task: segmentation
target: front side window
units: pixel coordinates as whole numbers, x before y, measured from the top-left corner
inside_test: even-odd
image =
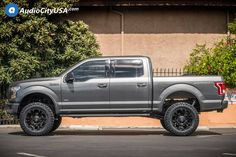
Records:
[[[113,75],[113,77],[119,78],[130,77],[139,77],[144,75],[143,67],[143,63],[142,60],[138,59],[116,59],[118,60],[114,60],[110,63],[112,63],[112,67],[111,67]]]
[[[72,72],[74,76],[75,81],[86,81],[90,79],[99,78],[105,78],[106,76],[106,60],[97,60],[95,61],[89,61],[81,65],[72,71]]]

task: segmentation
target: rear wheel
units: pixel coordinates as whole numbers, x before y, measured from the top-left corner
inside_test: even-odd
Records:
[[[54,114],[50,108],[46,104],[39,102],[34,102],[27,105],[21,110],[19,120],[20,118],[20,123],[21,127],[26,134],[29,135],[34,136],[38,136],[47,135],[53,127],[54,121]]]
[[[173,134],[179,136],[186,136],[190,135],[197,129],[199,122],[199,118],[197,110],[190,104],[185,102],[179,102],[170,106],[167,110],[164,117],[164,123],[167,130]]]

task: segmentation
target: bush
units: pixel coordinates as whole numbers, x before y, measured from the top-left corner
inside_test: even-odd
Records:
[[[4,12],[4,6],[10,2],[8,1],[0,1],[0,12],[0,85],[1,89],[6,89],[12,82],[16,81],[40,76],[44,77],[56,75],[71,65],[86,58],[100,55],[99,48],[94,35],[89,29],[88,25],[80,21],[75,22],[71,21],[58,21],[58,15],[48,15],[34,14],[36,15],[28,14],[20,14],[13,18],[7,17]],[[41,0],[29,1],[23,0],[14,2],[20,7],[30,8],[37,7],[41,7],[41,6],[50,8],[57,7],[71,7],[73,3],[69,1],[64,2],[53,0]],[[0,99],[5,97],[4,92],[0,90]],[[76,0],[72,1],[76,3]]]
[[[185,69],[189,71],[192,71],[198,74],[205,75],[222,75],[224,78],[228,87],[232,88],[236,87],[236,34],[236,20],[232,21],[234,22],[228,24],[228,28],[232,35],[227,37],[227,39],[225,39],[215,44],[216,45],[212,48],[207,48],[206,45],[197,45],[196,47],[190,55],[190,59],[188,63],[186,64]]]
[[[4,8],[10,1],[0,1],[0,119],[9,120],[14,119],[4,109],[3,107],[6,103],[6,89],[12,82],[29,78],[43,76],[41,77],[55,76],[71,65],[86,58],[100,55],[99,48],[94,35],[89,29],[88,25],[87,25],[81,21],[58,21],[58,15],[43,15],[39,14],[35,15],[27,14],[20,14],[13,18],[7,17],[4,12]],[[20,1],[12,1],[20,7],[28,8],[39,7],[49,7],[47,8],[61,7],[70,8],[77,0],[60,1],[54,0],[39,0],[31,1],[24,0]]]
[[[196,47],[190,55],[190,59],[185,68],[187,71],[191,71],[198,74],[203,75],[221,75],[225,78],[226,84],[230,87],[236,87],[236,40],[232,39],[230,40],[230,44],[225,40],[223,40],[215,44],[216,45],[212,48],[207,48],[206,45],[197,45]]]
[[[2,99],[1,101],[0,99],[0,121],[2,119],[6,120],[7,119],[13,119],[13,117],[7,113],[7,111],[5,109],[5,105],[7,102],[7,100],[6,99]]]

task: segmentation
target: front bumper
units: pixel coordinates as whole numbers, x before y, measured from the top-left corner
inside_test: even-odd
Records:
[[[18,112],[18,108],[20,104],[19,103],[15,103],[14,101],[14,103],[10,102],[7,104],[7,112],[13,115],[17,115]]]

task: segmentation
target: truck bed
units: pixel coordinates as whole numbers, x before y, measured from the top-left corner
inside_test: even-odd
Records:
[[[163,103],[162,100],[163,102],[163,97],[167,96],[164,100],[169,99],[179,99],[187,97],[196,97],[199,102],[201,107],[201,111],[207,111],[222,107],[222,100],[224,99],[224,95],[219,95],[217,91],[218,91],[216,85],[215,87],[215,82],[220,82],[224,79],[220,76],[177,76],[171,77],[173,76],[167,77],[156,76],[154,77],[153,78],[153,92],[154,108],[159,108],[159,103]],[[174,93],[176,94],[169,95],[167,94],[170,93]]]

